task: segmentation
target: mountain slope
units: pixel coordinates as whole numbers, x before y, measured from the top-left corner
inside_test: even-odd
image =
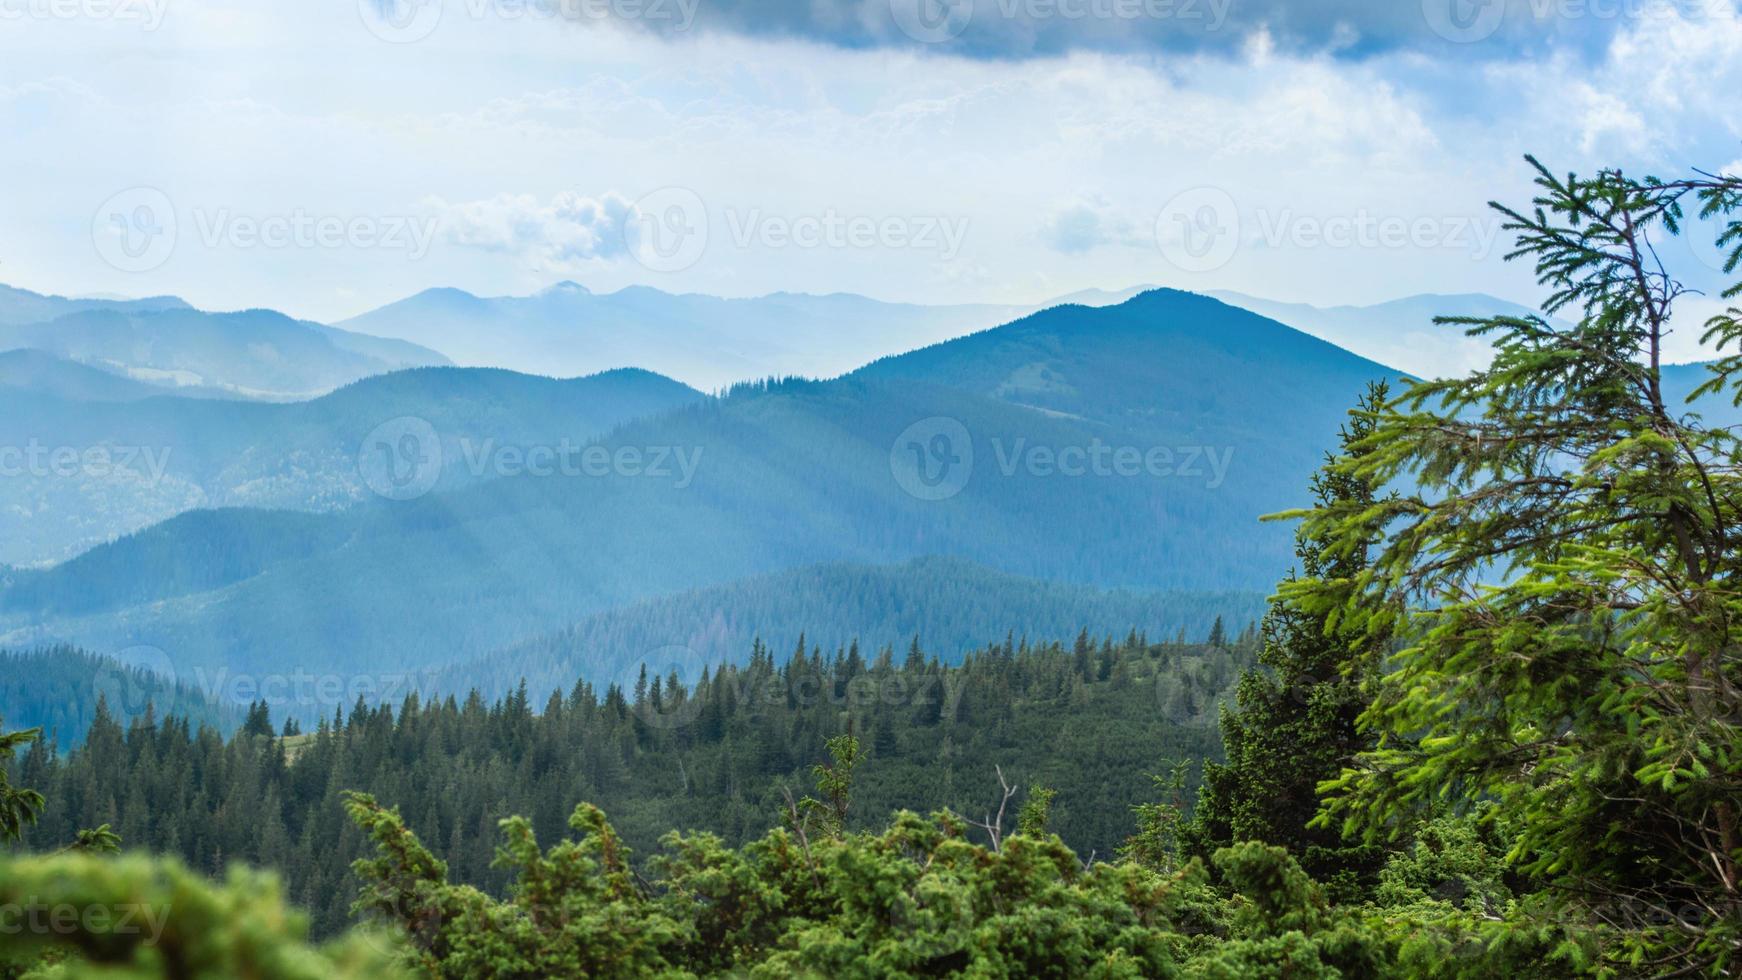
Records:
[[[20,349],[0,352],[0,388],[74,401],[129,402],[164,394],[163,388],[97,369],[38,350]]]
[[[1436,325],[1433,319],[1443,316],[1533,315],[1540,312],[1487,294],[1415,295],[1375,305],[1321,308],[1304,304],[1280,302],[1220,290],[1211,294],[1225,302],[1281,321],[1344,348],[1423,377],[1458,375],[1486,365],[1492,356],[1487,340],[1466,336],[1463,328]]]
[[[192,309],[182,300],[175,297],[158,297],[134,300],[82,299],[43,294],[0,284],[0,325],[18,325],[44,322],[77,312],[102,309],[125,313]]]
[[[121,659],[102,657],[71,648],[61,647],[28,651],[0,650],[0,715],[7,731],[41,727],[43,738],[65,751],[82,742],[97,714],[99,701],[113,720],[125,729],[149,716],[159,720],[174,714],[195,729],[205,725],[227,734],[241,725],[242,717],[238,707],[220,702],[195,684],[154,673],[152,668],[169,666],[159,650],[127,650]]]
[[[1257,518],[1300,501],[1306,480],[1365,381],[1391,372],[1270,321],[1200,296],[1162,291],[1102,311],[1070,306],[876,365],[837,381],[756,385],[624,426],[599,443],[607,457],[666,464],[559,477],[511,476],[403,502],[378,501],[322,518],[323,530],[278,531],[292,543],[268,544],[274,533],[207,526],[169,529],[144,560],[145,538],[122,541],[11,587],[0,642],[76,640],[98,649],[150,642],[187,663],[296,666],[330,671],[365,662],[380,670],[459,662],[639,600],[825,562],[889,565],[928,555],[954,556],[1003,573],[1080,585],[1149,591],[1264,590],[1289,566],[1291,531]],[[184,569],[223,552],[235,538],[271,558],[217,584]],[[913,447],[972,454],[942,498],[913,469]],[[84,596],[80,611],[50,612],[43,596]],[[130,568],[152,586],[100,589]],[[959,444],[938,446],[937,419],[959,426]]]
[[[374,497],[370,474],[359,469],[366,438],[395,419],[419,419],[415,429],[389,426],[387,449],[398,452],[402,428],[429,442],[445,461],[430,489],[449,489],[496,477],[494,455],[538,446],[580,445],[626,422],[695,402],[701,394],[662,377],[632,370],[565,382],[492,370],[427,368],[372,377],[313,401],[297,403],[225,402],[168,397],[122,402],[61,397],[78,380],[102,388],[83,368],[52,361],[55,393],[0,386],[0,446],[39,450],[34,457],[20,456],[0,483],[0,563],[35,564],[59,559],[193,508],[238,507],[332,510]],[[139,385],[116,377],[114,390],[138,394]],[[67,460],[49,455],[63,448],[77,456]]]
[[[1194,640],[1206,635],[1217,616],[1237,626],[1256,620],[1264,610],[1263,593],[1161,593],[1095,589],[1005,575],[958,559],[930,558],[889,566],[836,563],[779,572],[639,603],[593,616],[555,633],[530,640],[434,676],[431,689],[462,694],[476,688],[492,699],[512,691],[522,679],[536,695],[566,689],[582,677],[602,689],[611,682],[630,690],[642,663],[657,672],[674,666],[687,673],[706,665],[745,661],[757,638],[775,650],[791,650],[801,640],[829,651],[857,643],[869,658],[882,648],[904,651],[916,636],[927,651],[954,665],[967,652],[1004,639],[1068,637],[1085,628],[1096,638],[1138,630],[1159,641],[1182,631]]]
[[[251,398],[284,399],[315,396],[361,378],[401,368],[447,363],[432,351],[341,336],[329,328],[263,310],[216,314],[181,308],[130,313],[114,307],[88,309],[45,322],[0,326],[0,347],[36,349],[142,380],[174,387],[183,385],[217,387]]]
[[[340,323],[346,329],[381,337],[400,338],[442,350],[460,364],[500,366],[531,373],[570,375],[630,366],[656,371],[710,391],[739,381],[772,376],[830,377],[894,350],[909,349],[1000,323],[1022,312],[1018,308],[993,306],[932,307],[885,303],[855,295],[776,294],[750,299],[732,299],[692,294],[676,295],[641,286],[598,295],[567,281],[528,297],[480,297],[455,289],[433,289]]]

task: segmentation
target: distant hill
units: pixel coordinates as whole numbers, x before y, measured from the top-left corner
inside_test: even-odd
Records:
[[[381,337],[399,338],[439,349],[462,365],[505,367],[524,372],[566,376],[634,366],[665,374],[705,390],[717,390],[737,382],[771,376],[832,377],[895,350],[911,349],[1006,321],[1026,310],[1008,306],[922,306],[883,302],[851,294],[815,295],[782,293],[747,299],[668,293],[640,286],[600,295],[567,281],[526,297],[479,297],[457,289],[432,289],[338,324],[345,329]]]
[[[75,401],[130,402],[166,394],[163,387],[131,379],[37,350],[20,349],[0,352],[0,388]]]
[[[0,718],[6,730],[41,728],[43,737],[64,752],[83,741],[101,702],[112,718],[125,729],[148,716],[161,720],[171,715],[187,720],[195,729],[204,724],[226,734],[240,726],[242,711],[208,697],[197,685],[152,672],[152,666],[168,666],[160,651],[146,650],[124,651],[120,660],[66,647],[34,650],[0,650]]]
[[[669,450],[699,461],[686,479],[672,457],[664,474],[566,478],[506,477],[402,502],[378,501],[319,518],[315,528],[268,513],[188,520],[97,549],[64,567],[19,576],[0,596],[0,643],[76,640],[100,648],[146,643],[171,651],[179,664],[296,665],[318,670],[417,668],[475,658],[631,603],[821,563],[888,565],[934,555],[957,557],[1009,576],[1141,591],[1267,591],[1290,563],[1292,531],[1257,518],[1302,501],[1307,478],[1366,382],[1392,372],[1269,320],[1201,296],[1157,290],[1112,308],[1060,307],[1002,327],[877,363],[839,380],[754,385],[620,427],[599,443],[612,456]],[[913,469],[917,452],[928,465],[956,461],[943,497]],[[229,554],[256,555],[215,579],[203,569]]]
[[[1467,337],[1463,328],[1437,325],[1433,319],[1442,316],[1534,315],[1540,311],[1484,294],[1418,295],[1369,306],[1339,306],[1326,308],[1268,300],[1232,292],[1220,291],[1210,294],[1226,302],[1281,321],[1338,346],[1422,377],[1460,375],[1488,364],[1492,350],[1485,339]]]
[[[365,440],[382,425],[404,417],[421,420],[445,462],[430,489],[450,489],[499,475],[486,459],[474,466],[467,456],[541,446],[582,445],[629,421],[695,402],[703,395],[666,378],[635,370],[563,381],[493,370],[428,368],[375,376],[306,403],[227,402],[169,397],[140,398],[148,387],[39,353],[0,355],[0,445],[21,452],[38,447],[36,461],[1,459],[8,476],[0,481],[0,564],[27,565],[57,560],[195,508],[244,507],[321,511],[345,507],[375,496],[359,464]],[[61,466],[46,454],[63,447],[78,453],[77,465]],[[86,466],[84,453],[99,452],[103,466]]]
[[[43,294],[0,284],[0,325],[20,325],[44,322],[73,313],[89,310],[109,310],[125,314],[166,310],[192,310],[186,302],[176,297],[168,296],[140,299],[75,298]]]
[[[0,286],[0,350],[33,349],[174,391],[223,391],[235,397],[285,401],[316,396],[362,378],[404,368],[450,364],[442,354],[401,340],[370,337],[260,309],[225,314],[202,312],[173,297],[138,300],[71,299]]]
[[[1264,593],[1164,593],[1106,590],[1008,576],[958,559],[930,558],[887,566],[836,563],[779,572],[651,600],[595,615],[568,627],[441,673],[430,683],[431,690],[464,694],[475,687],[491,699],[510,692],[523,679],[537,696],[568,687],[582,677],[601,688],[613,682],[629,688],[640,663],[653,663],[655,669],[745,662],[757,638],[776,651],[790,651],[801,640],[829,651],[858,642],[868,659],[887,646],[902,654],[917,636],[926,651],[953,665],[968,652],[1006,639],[1069,637],[1086,628],[1097,639],[1137,631],[1159,642],[1182,632],[1192,641],[1203,640],[1217,617],[1223,617],[1232,631],[1263,616]]]

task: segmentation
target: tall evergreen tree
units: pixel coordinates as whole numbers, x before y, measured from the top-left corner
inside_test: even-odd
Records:
[[[21,836],[25,827],[35,822],[45,803],[43,796],[38,792],[29,788],[14,788],[9,781],[7,768],[19,748],[35,743],[41,733],[35,729],[8,733],[0,729],[0,843],[15,840]]]
[[[1729,272],[1742,256],[1742,177],[1703,175],[1674,183],[1611,172],[1561,178],[1532,160],[1540,192],[1529,211],[1498,207],[1519,244],[1510,257],[1530,259],[1551,295],[1541,316],[1447,320],[1496,341],[1494,362],[1467,377],[1419,383],[1372,415],[1372,431],[1336,469],[1340,476],[1379,484],[1408,480],[1410,492],[1373,505],[1336,500],[1307,514],[1306,529],[1348,552],[1383,534],[1370,565],[1349,581],[1303,579],[1284,591],[1316,610],[1337,611],[1375,636],[1396,634],[1407,646],[1391,660],[1365,723],[1383,738],[1339,779],[1331,800],[1348,827],[1381,838],[1407,831],[1422,808],[1444,799],[1490,800],[1492,822],[1518,833],[1510,856],[1517,870],[1548,879],[1567,916],[1616,925],[1615,959],[1663,975],[1734,972],[1742,949],[1742,667],[1736,640],[1742,620],[1742,447],[1735,434],[1665,400],[1662,371],[1673,312],[1686,289],[1665,270],[1658,244],[1682,228],[1684,202],[1723,222]],[[1705,394],[1742,402],[1742,354],[1717,362]],[[1707,335],[1721,349],[1742,345],[1742,310],[1709,320]]]
[[[1340,626],[1329,610],[1311,609],[1286,595],[1275,600],[1263,623],[1259,666],[1245,672],[1237,686],[1234,706],[1223,708],[1220,723],[1227,763],[1206,763],[1203,784],[1192,821],[1181,832],[1186,851],[1209,861],[1217,849],[1250,840],[1285,847],[1318,879],[1350,885],[1377,872],[1377,848],[1345,846],[1338,831],[1310,826],[1320,807],[1318,786],[1338,776],[1373,739],[1359,730],[1356,722],[1365,708],[1374,670],[1372,658],[1354,655],[1353,646],[1368,641]],[[1373,507],[1379,492],[1367,478],[1338,469],[1338,462],[1362,454],[1375,426],[1371,414],[1389,401],[1389,387],[1381,382],[1370,386],[1341,433],[1341,453],[1327,455],[1326,465],[1311,478],[1311,491],[1319,506]],[[1360,543],[1342,548],[1322,530],[1303,528],[1295,535],[1300,574],[1314,581],[1349,581],[1368,566],[1367,546]]]

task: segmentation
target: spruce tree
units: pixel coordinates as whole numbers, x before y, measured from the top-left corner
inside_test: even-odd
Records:
[[[15,788],[10,784],[7,766],[19,748],[35,743],[40,733],[37,729],[7,733],[0,729],[0,843],[19,839],[27,825],[34,823],[44,806],[45,800],[40,793],[28,788]]]
[[[1742,606],[1742,446],[1732,428],[1703,422],[1699,398],[1716,394],[1725,411],[1742,400],[1742,309],[1710,318],[1705,338],[1732,352],[1711,366],[1710,381],[1683,406],[1665,395],[1666,342],[1686,287],[1672,277],[1658,250],[1682,226],[1684,204],[1723,224],[1719,242],[1733,274],[1742,255],[1742,176],[1702,175],[1673,182],[1610,171],[1560,177],[1533,161],[1539,193],[1528,210],[1497,206],[1518,243],[1510,258],[1530,259],[1549,294],[1541,315],[1449,319],[1496,344],[1492,364],[1466,377],[1422,382],[1372,413],[1372,432],[1336,470],[1345,479],[1409,484],[1407,492],[1373,506],[1338,500],[1305,515],[1308,532],[1352,549],[1381,535],[1370,565],[1349,582],[1301,580],[1287,594],[1405,644],[1390,660],[1364,723],[1382,737],[1329,788],[1334,817],[1377,840],[1407,833],[1426,807],[1477,800],[1492,802],[1486,821],[1517,834],[1507,856],[1515,871],[1547,880],[1566,920],[1599,923],[1616,940],[1604,950],[1615,962],[1659,975],[1731,974],[1742,957],[1742,663],[1736,641]]]
[[[1205,765],[1204,782],[1192,819],[1182,833],[1187,852],[1209,861],[1217,849],[1250,840],[1285,847],[1314,877],[1351,886],[1377,872],[1375,848],[1345,846],[1338,831],[1308,826],[1320,809],[1318,784],[1335,778],[1371,741],[1357,726],[1372,678],[1371,659],[1351,656],[1355,638],[1335,623],[1329,611],[1304,609],[1301,602],[1285,597],[1275,600],[1262,625],[1259,667],[1245,671],[1237,686],[1234,706],[1223,708],[1220,725],[1227,763]],[[1325,535],[1302,528],[1295,537],[1300,573],[1311,579],[1347,581],[1367,567],[1366,547],[1360,545],[1340,550]],[[1311,478],[1311,492],[1320,506],[1371,507],[1378,496],[1373,483],[1335,468],[1340,455],[1328,453],[1325,466]],[[1369,387],[1341,435],[1341,457],[1358,454],[1374,428],[1370,413],[1388,401],[1388,386],[1380,382]]]

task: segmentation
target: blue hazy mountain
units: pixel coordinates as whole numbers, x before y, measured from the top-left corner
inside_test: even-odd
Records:
[[[463,661],[627,604],[805,566],[844,562],[885,566],[935,554],[959,558],[1001,573],[1076,585],[1148,591],[1266,590],[1289,565],[1292,531],[1257,518],[1302,501],[1307,478],[1366,382],[1395,372],[1266,319],[1195,294],[1156,290],[1111,308],[1059,307],[1002,327],[879,362],[835,381],[756,384],[620,427],[597,444],[609,458],[661,459],[664,466],[565,476],[510,476],[406,501],[375,501],[317,517],[253,511],[193,515],[100,548],[56,568],[16,575],[0,595],[0,642],[76,641],[99,650],[144,643],[170,651],[178,663],[324,670],[408,668]]]
[[[1095,638],[1137,630],[1159,640],[1182,633],[1195,640],[1205,636],[1220,616],[1235,629],[1262,616],[1266,598],[1263,592],[1166,593],[1103,589],[1010,576],[955,558],[926,558],[896,565],[826,564],[768,574],[646,601],[591,616],[568,627],[430,676],[430,690],[463,694],[476,688],[492,699],[508,693],[523,679],[536,696],[571,687],[581,677],[602,688],[611,682],[631,690],[641,663],[691,673],[706,665],[746,661],[757,639],[778,652],[792,650],[800,639],[829,651],[858,643],[869,660],[886,647],[900,655],[917,636],[926,652],[954,664],[967,652],[1004,640],[1068,638],[1086,628]]]
[[[1287,323],[1314,336],[1421,377],[1460,375],[1486,365],[1492,357],[1488,340],[1466,336],[1464,327],[1436,325],[1436,316],[1529,316],[1540,311],[1484,294],[1416,295],[1374,305],[1321,307],[1268,300],[1237,293],[1220,291],[1210,294],[1226,302]]]
[[[24,349],[0,351],[0,389],[76,401],[107,402],[131,402],[165,394],[165,388],[75,362],[41,351]]]
[[[668,293],[641,285],[601,295],[573,282],[563,282],[530,296],[482,298],[454,288],[432,289],[338,324],[343,328],[375,336],[398,338],[441,350],[459,364],[503,367],[530,373],[572,375],[623,367],[647,368],[706,390],[718,390],[740,381],[769,376],[832,377],[892,351],[907,350],[1005,322],[1026,310],[1008,306],[924,306],[883,302],[851,294],[815,295],[782,293],[747,299]]]
[[[157,651],[131,650],[119,660],[64,647],[24,651],[0,650],[0,714],[9,730],[41,728],[44,739],[63,751],[83,742],[101,703],[111,719],[126,729],[149,718],[162,719],[172,714],[196,729],[203,725],[227,734],[241,725],[243,710],[187,680],[178,681],[162,672],[168,663]]]
[[[192,310],[186,302],[176,297],[167,296],[138,299],[74,298],[43,294],[0,284],[0,325],[20,325],[45,322],[73,313],[89,310],[108,310],[125,314],[169,310]]]
[[[313,397],[362,378],[412,367],[450,364],[442,354],[404,341],[364,336],[265,310],[219,313],[201,312],[174,298],[125,301],[52,297],[0,286],[0,350],[33,349],[166,388],[216,389],[238,397],[281,400]]]
[[[424,368],[371,377],[309,402],[277,403],[142,396],[150,387],[35,352],[0,354],[0,489],[0,564],[27,565],[65,559],[87,548],[196,508],[243,507],[323,511],[344,508],[374,496],[359,462],[365,440],[381,426],[399,419],[420,419],[442,455],[455,463],[443,468],[432,489],[450,489],[495,476],[493,469],[462,465],[470,456],[570,442],[579,446],[633,419],[661,413],[702,398],[696,391],[648,372],[628,371],[564,381],[484,369]]]

